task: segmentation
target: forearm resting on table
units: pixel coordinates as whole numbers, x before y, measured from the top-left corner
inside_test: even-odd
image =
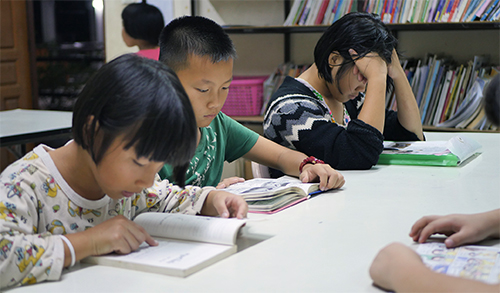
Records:
[[[71,243],[75,251],[75,261],[78,261],[84,258],[95,254],[92,245],[90,238],[85,236],[85,232],[79,232],[81,233],[68,234],[64,235]],[[72,258],[70,250],[67,244],[63,240],[64,248],[64,267],[69,267],[71,263]]]
[[[454,277],[439,273],[433,272],[422,264],[417,267],[410,267],[395,272],[394,290],[397,292],[499,292],[500,285],[492,285],[477,281]]]
[[[306,155],[297,151],[289,149],[263,137],[259,137],[259,138],[254,146],[244,157],[249,160],[254,161],[269,167],[280,170],[285,174],[298,177],[300,174],[299,167],[303,160],[307,158]]]

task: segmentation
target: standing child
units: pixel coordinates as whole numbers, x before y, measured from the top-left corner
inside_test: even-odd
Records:
[[[156,245],[156,241],[140,226],[130,221],[139,214],[146,212],[172,212],[179,213],[229,216],[241,218],[246,216],[247,206],[243,198],[213,188],[185,187],[174,186],[167,181],[160,181],[156,174],[165,163],[175,166],[175,179],[183,186],[186,169],[196,147],[196,132],[194,115],[188,99],[178,79],[170,69],[161,63],[129,53],[106,64],[90,79],[78,98],[73,115],[73,141],[58,149],[52,149],[44,145],[39,145],[31,152],[5,169],[0,176],[0,232],[2,236],[0,260],[0,288],[60,279],[62,270],[87,256],[106,254],[112,252],[126,254],[137,249],[144,241],[151,245]]]
[[[121,15],[123,23],[122,36],[125,43],[128,47],[139,46],[139,51],[135,54],[151,59],[158,60],[159,56],[159,49],[158,42],[159,36],[165,24],[163,16],[160,10],[155,6],[147,4],[145,0],[143,2],[130,4],[123,10]]]
[[[177,74],[188,95],[195,114],[198,128],[197,135],[198,146],[194,157],[191,161],[187,174],[187,183],[202,186],[217,186],[222,188],[243,179],[239,178],[230,178],[220,182],[224,161],[232,161],[242,157],[279,170],[288,175],[299,176],[303,182],[319,181],[321,190],[341,187],[344,183],[343,176],[328,165],[313,157],[308,157],[302,153],[288,149],[262,137],[238,123],[220,111],[227,97],[229,86],[233,78],[233,60],[237,57],[232,41],[220,26],[207,18],[187,16],[175,19],[164,28],[160,36],[160,61],[172,68]],[[159,174],[164,178],[172,179],[172,166],[165,166]]]
[[[369,169],[378,162],[379,156],[383,150],[383,140],[411,141],[424,139],[419,111],[414,95],[399,61],[395,48],[397,41],[380,19],[370,13],[349,13],[333,23],[325,32],[317,43],[314,52],[314,63],[297,78],[286,77],[283,83],[270,100],[264,120],[264,136],[282,145],[322,159],[336,169]],[[395,91],[398,112],[385,110],[386,90],[393,87]]]

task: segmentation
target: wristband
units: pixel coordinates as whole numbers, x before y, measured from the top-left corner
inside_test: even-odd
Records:
[[[61,235],[60,234],[61,239],[66,243],[70,251],[71,257],[71,262],[70,267],[72,267],[74,266],[76,261],[76,257],[74,248],[72,244],[65,236]]]
[[[314,157],[315,156],[311,156],[303,160],[299,167],[299,172],[302,173],[303,167],[307,164],[325,164],[324,161],[321,160]]]

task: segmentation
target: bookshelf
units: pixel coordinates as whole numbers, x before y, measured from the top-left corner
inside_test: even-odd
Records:
[[[323,33],[330,25],[316,25],[314,26],[228,26],[223,29],[229,34],[282,34],[285,36],[284,47],[284,62],[290,61],[291,51],[290,38],[290,34]],[[469,31],[478,30],[496,30],[500,32],[500,22],[462,22],[460,23],[423,23],[387,24],[388,28],[397,36],[398,31],[461,31],[465,30]]]
[[[423,59],[427,53],[433,53],[450,55],[454,58],[458,54],[457,63],[465,63],[476,55],[487,54],[491,56],[490,63],[498,66],[500,55],[500,21],[474,21],[472,22],[442,22],[420,23],[388,23],[388,27],[399,40],[398,51],[409,57]],[[227,25],[224,30],[235,39],[247,38],[253,43],[258,43],[261,38],[263,46],[249,44],[253,48],[242,55],[237,43],[237,49],[241,59],[256,59],[255,54],[269,55],[268,52],[273,50],[282,50],[281,54],[274,53],[276,66],[281,63],[293,61],[297,64],[312,63],[312,54],[315,42],[330,25],[295,25],[291,26],[275,25],[247,25]],[[457,131],[453,128],[439,128],[432,126],[424,126],[425,131]],[[285,0],[282,7],[285,20],[287,16],[293,1]],[[455,46],[456,42],[461,42],[460,38],[472,40],[464,46]],[[243,73],[250,75],[240,67],[235,70],[235,74]],[[269,56],[262,57],[267,59],[267,63],[263,66],[269,66]],[[238,119],[247,125],[247,119]],[[255,70],[256,65],[248,64]],[[248,124],[256,124],[255,120]],[[244,52],[246,46],[241,46]],[[310,56],[304,58],[305,53]],[[259,72],[260,76],[265,72]],[[463,131],[470,131],[463,129],[459,129]]]

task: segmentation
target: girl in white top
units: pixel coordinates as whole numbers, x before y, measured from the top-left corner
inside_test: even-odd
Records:
[[[73,140],[57,150],[41,145],[5,169],[0,176],[0,288],[59,279],[63,269],[90,255],[100,255],[114,252],[126,254],[137,249],[142,242],[157,246],[156,241],[140,226],[130,220],[142,212],[173,212],[242,218],[246,216],[247,204],[241,197],[210,187],[175,186],[166,181],[160,181],[157,172],[166,162],[175,166],[176,182],[183,182],[187,167],[196,147],[196,123],[190,103],[176,75],[167,67],[161,63],[134,55],[124,55],[105,65],[91,78],[77,100],[73,116]]]

